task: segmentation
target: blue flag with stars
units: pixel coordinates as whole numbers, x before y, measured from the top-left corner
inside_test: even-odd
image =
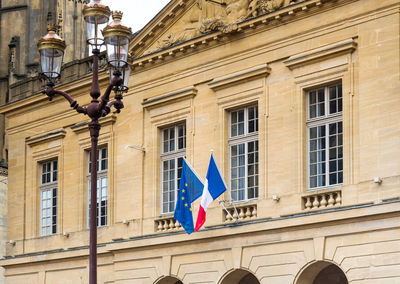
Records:
[[[201,196],[203,189],[203,184],[195,172],[190,166],[186,160],[187,159],[183,159],[182,168],[181,178],[179,186],[178,194],[178,198],[174,214],[174,219],[178,221],[189,235],[194,231],[194,229],[191,203],[195,200]]]

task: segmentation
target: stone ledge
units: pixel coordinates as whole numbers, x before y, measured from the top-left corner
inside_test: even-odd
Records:
[[[170,102],[185,98],[189,98],[193,97],[197,95],[197,89],[193,86],[192,86],[179,90],[174,91],[169,93],[146,99],[142,102],[143,107],[148,108],[152,107],[156,107],[162,104],[166,103],[170,103]]]
[[[263,76],[267,76],[269,75],[271,71],[270,66],[269,68],[267,64],[264,64],[257,66],[244,70],[214,79],[210,82],[208,84],[209,87],[214,90],[220,89],[227,88],[233,85],[233,84],[237,84],[246,80],[249,80],[258,78]]]
[[[54,130],[47,133],[34,136],[25,138],[27,145],[31,146],[37,144],[46,142],[50,140],[54,140],[62,138],[64,138],[66,134],[66,130],[63,128],[55,130]]]
[[[347,53],[351,53],[355,50],[357,46],[357,42],[353,39],[349,39],[332,44],[319,48],[311,50],[291,56],[283,63],[291,70],[301,66],[320,61],[327,59],[329,57],[336,56]]]

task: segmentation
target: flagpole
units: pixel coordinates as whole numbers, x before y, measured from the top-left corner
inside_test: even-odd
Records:
[[[231,214],[227,209],[223,203],[225,201],[221,201],[218,197],[217,200],[222,208],[223,208],[230,217],[236,224],[237,220],[235,220]],[[238,218],[240,218],[239,215]],[[235,209],[236,211],[236,208]]]

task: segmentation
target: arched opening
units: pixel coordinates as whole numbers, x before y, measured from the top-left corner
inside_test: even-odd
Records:
[[[162,277],[164,278],[158,280],[153,284],[183,284],[180,280],[174,277],[168,276],[166,277]]]
[[[258,280],[253,274],[248,271],[241,269],[237,269],[227,274],[220,283],[221,284],[261,284]]]
[[[320,261],[312,264],[307,267],[300,273],[298,278],[295,284],[348,284],[348,281],[343,271],[336,265],[332,263],[324,261]]]

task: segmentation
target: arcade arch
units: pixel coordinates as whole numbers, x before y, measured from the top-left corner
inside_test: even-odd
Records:
[[[167,277],[164,277],[156,281],[154,284],[183,284],[180,280],[174,277],[169,276],[165,276]]]
[[[294,283],[297,284],[349,284],[345,274],[340,267],[333,263],[325,261],[319,261],[311,264],[301,271],[298,276]]]
[[[226,274],[223,278],[219,283],[220,284],[260,284],[259,280],[250,272],[242,269],[236,269]]]

